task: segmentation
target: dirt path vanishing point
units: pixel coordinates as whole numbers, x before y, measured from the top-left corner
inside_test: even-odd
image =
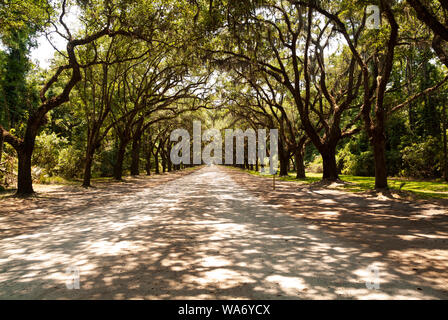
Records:
[[[0,298],[57,299],[119,299],[128,298],[161,299],[388,299],[393,298],[448,299],[446,268],[441,271],[439,266],[446,266],[447,243],[439,242],[432,246],[440,253],[440,260],[427,274],[408,273],[403,267],[402,259],[412,258],[412,246],[381,249],[380,242],[370,245],[350,235],[352,224],[360,226],[365,220],[350,222],[345,217],[339,230],[327,221],[362,210],[368,216],[381,211],[385,219],[394,212],[394,203],[368,200],[341,192],[321,190],[298,190],[297,185],[279,183],[279,188],[285,188],[282,199],[289,205],[281,205],[274,195],[255,187],[266,182],[239,172],[213,165],[155,186],[135,189],[130,184],[118,193],[102,198],[103,193],[98,192],[94,201],[90,201],[74,214],[63,215],[47,224],[35,226],[24,233],[7,235],[0,240]],[[372,278],[367,269],[373,264],[379,269],[380,290],[367,290],[366,281]],[[69,290],[66,286],[68,267],[80,272],[80,289]],[[442,240],[447,227],[442,220],[439,232],[433,234]],[[419,237],[413,229],[401,232],[403,237]],[[315,208],[328,208],[319,211],[326,224],[317,222]],[[301,196],[290,202],[288,197],[295,196],[293,192],[299,192]],[[432,216],[447,215],[432,208]],[[368,235],[369,225],[358,232]],[[420,214],[424,216],[429,208],[422,206]],[[384,241],[387,229],[377,236]],[[386,255],[384,250],[397,252],[395,256]],[[401,220],[406,227],[409,216],[405,216]],[[401,203],[400,211],[406,210],[406,203]],[[66,206],[76,209],[76,202]],[[372,230],[383,230],[374,224]],[[422,249],[418,240],[416,249]],[[78,200],[86,199],[80,194]]]

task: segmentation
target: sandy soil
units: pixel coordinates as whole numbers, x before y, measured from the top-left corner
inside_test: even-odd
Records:
[[[259,198],[292,216],[297,217],[313,225],[324,232],[358,244],[368,251],[368,255],[385,262],[395,263],[398,271],[404,274],[414,276],[417,281],[427,281],[443,291],[448,292],[448,200],[418,200],[396,194],[376,194],[372,192],[357,194],[336,190],[320,188],[319,183],[314,186],[294,182],[276,181],[276,191],[272,186],[272,179],[254,176],[240,170],[223,168],[236,181]]]
[[[34,200],[5,199],[0,204],[0,298],[55,299],[229,299],[392,299],[403,298],[426,299],[448,299],[447,280],[447,228],[446,207],[431,203],[418,203],[358,196],[338,191],[300,187],[293,183],[281,182],[274,193],[265,179],[223,167],[207,167],[190,174],[165,175],[160,180],[139,178],[125,183],[88,190],[60,188],[48,191]],[[366,289],[366,281],[373,279],[367,269],[373,264],[378,267],[380,290]],[[80,273],[80,289],[70,290],[66,287],[69,267]]]
[[[131,192],[135,192],[147,188],[154,188],[162,184],[192,173],[197,168],[192,168],[187,170],[148,176],[128,177],[122,182],[105,182],[95,183],[93,188],[86,189],[79,186],[47,185],[34,184],[34,189],[37,195],[31,198],[23,199],[10,196],[0,200],[0,239],[28,233],[39,227],[46,226],[59,220],[63,217],[82,213],[87,209],[93,206],[100,206],[118,198]]]

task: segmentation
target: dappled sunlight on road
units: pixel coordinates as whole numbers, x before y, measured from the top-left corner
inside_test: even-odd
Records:
[[[355,194],[332,189],[324,189],[319,185],[306,185],[294,182],[277,181],[276,191],[272,191],[269,179],[253,176],[242,171],[223,168],[232,178],[260,199],[272,205],[283,212],[313,226],[314,230],[318,230],[335,236],[342,241],[351,241],[357,247],[363,248],[362,257],[376,257],[377,260],[395,264],[395,270],[403,274],[414,276],[414,283],[427,282],[432,288],[436,288],[447,294],[448,290],[448,216],[448,202],[444,200],[437,201],[400,199],[369,194]],[[418,286],[420,292],[426,290]]]
[[[375,251],[325,233],[301,219],[291,216],[258,198],[237,183],[220,167],[209,167],[153,188],[149,188],[121,197],[116,197],[101,205],[92,205],[81,213],[62,219],[53,225],[37,229],[31,234],[0,239],[0,298],[59,298],[120,299],[126,298],[167,299],[303,299],[436,298],[448,298],[447,294],[424,283],[417,282],[413,276],[404,274],[388,262],[382,261]],[[366,282],[369,278],[368,267],[374,263],[379,263],[381,290],[366,289]],[[68,290],[65,285],[67,267],[78,267],[80,272],[80,290]],[[339,215],[335,209],[322,212],[329,219]]]

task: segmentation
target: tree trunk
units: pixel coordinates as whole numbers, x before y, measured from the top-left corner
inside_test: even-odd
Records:
[[[295,152],[294,157],[295,159],[296,179],[304,179],[306,178],[304,161],[303,150],[304,149],[297,149]]]
[[[35,139],[39,128],[44,121],[43,119],[36,116],[31,118],[28,120],[27,129],[23,141],[15,147],[18,157],[18,171],[17,196],[26,196],[33,195],[34,193],[32,182],[32,175],[31,171],[32,165],[32,156],[34,149],[35,143]]]
[[[32,162],[31,161],[33,150],[33,146],[27,145],[26,143],[18,150],[21,150],[17,152],[18,156],[18,178],[17,195],[22,196],[26,196],[34,194],[32,182],[31,166]]]
[[[159,154],[158,152],[154,155],[155,161],[155,172],[156,174],[160,174],[159,163]]]
[[[281,142],[279,145],[279,154],[280,170],[279,175],[282,176],[288,176],[289,156],[288,158],[289,154],[288,151],[284,149]]]
[[[117,153],[116,163],[115,163],[113,172],[114,174],[114,178],[119,181],[123,180],[122,179],[123,171],[123,164],[125,155],[126,147],[126,143],[120,140],[119,147]]]
[[[281,156],[280,159],[280,170],[279,175],[282,176],[288,176],[288,162],[289,162],[287,157]]]
[[[339,178],[337,165],[336,160],[336,147],[326,147],[326,148],[319,150],[322,152],[320,152],[322,156],[323,162],[323,180],[334,181],[338,180]]]
[[[166,159],[168,172],[171,172],[172,170],[172,163],[170,157],[171,151],[171,147],[169,143],[168,143],[166,156],[165,157]]]
[[[163,150],[161,155],[162,157],[162,172],[165,173],[167,168],[166,158],[165,157],[163,153]]]
[[[412,86],[412,75],[413,77],[412,67],[413,61],[412,56],[408,56],[406,60],[406,68],[407,88],[407,93],[410,97],[413,93]],[[414,112],[413,103],[409,103],[408,110],[409,126],[412,132],[415,132],[415,117]]]
[[[278,150],[278,154],[280,165],[280,170],[279,175],[282,176],[288,176],[289,156],[289,152],[282,138],[280,137],[279,141]]]
[[[375,189],[388,189],[387,176],[386,153],[386,142],[384,134],[380,133],[376,133],[373,139],[372,138],[374,152],[375,174]]]
[[[444,180],[448,182],[448,156],[447,135],[447,120],[446,107],[445,103],[443,103],[442,116],[443,136],[443,145],[444,153],[443,151],[444,156],[443,161],[443,174]]]
[[[94,154],[94,150],[90,146],[87,147],[85,164],[84,173],[83,182],[82,186],[86,188],[91,187],[91,170],[93,159]]]
[[[0,129],[0,164],[2,160],[3,147],[4,143],[4,141],[3,132]]]
[[[145,167],[146,173],[149,177],[151,174],[151,146],[149,146],[149,150],[146,154],[146,160]]]
[[[133,139],[131,155],[131,166],[130,170],[132,176],[138,176],[140,172],[139,173],[140,159],[140,153],[141,139],[141,135],[139,135]]]

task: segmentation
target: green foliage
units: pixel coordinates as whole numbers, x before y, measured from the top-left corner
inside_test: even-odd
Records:
[[[61,151],[68,143],[66,139],[59,137],[54,133],[47,134],[43,132],[38,136],[36,138],[36,142],[35,149],[32,160],[34,165],[40,168],[44,169],[45,173],[51,176],[58,174],[58,169],[59,155]]]
[[[60,151],[58,157],[58,163],[55,168],[59,175],[64,178],[68,179],[72,179],[80,176],[81,172],[83,172],[79,169],[83,167],[83,154],[82,150],[78,149],[73,146],[68,146]]]
[[[31,68],[31,64],[28,57],[29,51],[32,45],[30,35],[21,30],[17,31],[12,31],[8,40],[6,50],[3,54],[3,59],[0,59],[2,72],[0,75],[0,102],[1,106],[0,123],[8,128],[15,127],[23,121],[27,113],[37,106],[37,90],[34,90],[33,83],[27,80],[28,74]]]
[[[33,165],[37,167],[35,171],[37,179],[41,182],[47,181],[50,178],[57,176],[57,175],[67,179],[79,178],[82,172],[84,152],[80,146],[69,145],[67,138],[63,137],[60,137],[54,133],[46,134],[48,133],[42,132],[36,139],[36,145],[33,157]],[[39,168],[44,170],[40,172]]]
[[[12,33],[18,30],[22,30],[28,33],[35,33],[43,29],[48,21],[54,14],[54,10],[48,0],[6,0],[0,2],[0,37],[3,42],[7,42],[8,36]]]
[[[438,141],[433,137],[428,137],[425,141],[414,143],[406,147],[401,151],[403,162],[403,169],[401,173],[403,176],[421,178],[431,178],[438,175],[440,171],[440,146]]]
[[[215,110],[206,112],[196,111],[190,119],[184,114],[178,118],[187,121],[176,127],[186,127],[196,117],[208,122],[206,127],[233,125],[249,127],[249,119],[258,126],[285,127],[293,128],[284,135],[292,142],[303,134],[302,119],[293,96],[282,84],[272,84],[273,96],[279,94],[284,113],[276,109],[262,113],[267,106],[259,96],[254,96],[241,79],[250,72],[249,80],[262,83],[258,88],[266,88],[268,82],[275,83],[272,71],[283,67],[292,80],[296,73],[289,49],[292,39],[287,23],[278,8],[282,8],[290,20],[292,29],[298,30],[297,48],[299,64],[304,64],[305,32],[297,29],[306,20],[306,10],[299,10],[288,1],[184,0],[148,1],[128,0],[110,1],[68,1],[78,6],[82,28],[77,35],[91,34],[104,28],[109,8],[113,13],[113,30],[122,29],[139,35],[132,37],[103,37],[85,46],[77,46],[76,54],[81,64],[88,65],[96,58],[102,62],[82,69],[82,80],[71,93],[70,102],[60,106],[48,113],[46,130],[37,137],[33,163],[36,177],[42,182],[56,181],[58,175],[67,179],[82,177],[86,147],[89,137],[100,137],[94,142],[95,154],[92,169],[92,177],[107,177],[112,175],[117,153],[116,134],[131,135],[135,121],[141,114],[146,114],[144,123],[177,113],[172,101],[156,112],[157,101],[167,100],[164,94],[178,89],[206,70],[219,67],[211,78],[220,78],[221,87],[215,86],[213,100],[225,100],[227,111]],[[22,137],[27,125],[27,118],[39,104],[38,92],[42,84],[29,59],[29,53],[39,32],[47,26],[46,21],[61,4],[55,3],[51,9],[46,0],[9,1],[0,2],[0,124]],[[448,102],[446,87],[428,96],[419,98],[386,118],[387,164],[389,175],[425,178],[440,178],[443,153],[441,123],[448,117],[442,114],[442,106]],[[428,41],[433,38],[406,9],[405,2],[393,2],[393,9],[400,26],[400,44],[396,49],[392,73],[385,100],[388,111],[414,94],[434,85],[444,78],[446,71],[431,49]],[[343,93],[349,86],[348,68],[352,59],[352,53],[333,24],[315,12],[313,25],[311,46],[316,46],[318,34],[333,43],[324,53],[325,66],[321,66],[312,54],[309,67],[317,84],[323,75],[317,69],[324,67],[327,85],[338,104],[346,100]],[[337,160],[340,171],[347,177],[357,176],[357,185],[365,186],[372,181],[362,177],[373,176],[375,172],[372,150],[365,130],[339,140]],[[354,0],[318,1],[324,7],[338,16],[351,32],[358,27],[364,13],[363,8],[378,1]],[[384,55],[390,29],[385,22],[379,30],[362,30],[357,47],[363,57],[371,56],[369,68],[374,69],[374,61]],[[316,129],[318,138],[325,139],[329,134],[322,123],[322,116],[330,125],[338,119],[332,115],[334,108],[322,94],[320,85],[309,88],[312,99],[310,118]],[[362,128],[362,117],[357,118],[363,98],[362,86],[354,93],[356,97],[340,115],[340,130]],[[310,142],[305,153],[308,170],[317,174],[323,172],[322,159]],[[1,168],[10,178],[18,170],[15,154],[9,145],[4,151]],[[61,92],[71,72],[65,69],[46,95],[49,99]],[[217,54],[216,62],[210,63],[211,52],[223,49],[248,56],[247,62]],[[171,126],[174,122],[167,120],[147,127],[153,140]],[[56,56],[52,71],[68,62],[61,53]],[[123,167],[128,170],[130,161],[128,145]],[[305,87],[298,85],[297,90],[303,100],[306,95]],[[361,80],[355,71],[352,87]],[[201,95],[200,104],[212,105]],[[182,103],[190,105],[192,100],[185,99]],[[259,71],[267,66],[270,73]],[[327,31],[320,30],[328,22]],[[139,89],[139,84],[147,81],[146,85]],[[237,113],[241,122],[235,123]],[[305,72],[299,65],[298,73]],[[263,63],[254,66],[257,59]],[[276,53],[282,58],[277,62]],[[177,83],[171,87],[165,84]]]
[[[342,174],[346,175],[369,176],[374,176],[374,167],[373,152],[370,150],[362,152],[358,154],[352,153],[348,150],[351,145],[347,144],[344,149],[341,150],[338,155],[339,165],[341,169]]]
[[[93,177],[111,177],[113,174],[113,168],[115,163],[116,155],[116,151],[115,146],[111,143],[107,143],[98,153],[95,158],[93,169],[94,170]]]
[[[323,161],[321,156],[319,155],[314,158],[312,162],[308,163],[307,168],[308,171],[314,173],[322,173],[323,171]]]
[[[4,144],[3,152],[0,164],[0,177],[1,179],[0,184],[4,186],[8,187],[14,184],[17,177],[17,169],[18,163],[15,150],[8,144]]]
[[[47,0],[8,0],[0,2],[0,42],[2,50],[0,50],[0,124],[7,128],[18,128],[28,115],[38,104],[38,91],[34,82],[29,80],[29,74],[32,68],[32,64],[29,58],[30,49],[35,46],[35,39],[39,32],[43,30],[52,17],[54,12]]]
[[[344,145],[342,145],[337,155],[337,161],[340,172],[345,175],[370,176],[374,175],[374,164],[373,153],[368,143],[367,139],[364,135],[360,135],[352,138]]]

